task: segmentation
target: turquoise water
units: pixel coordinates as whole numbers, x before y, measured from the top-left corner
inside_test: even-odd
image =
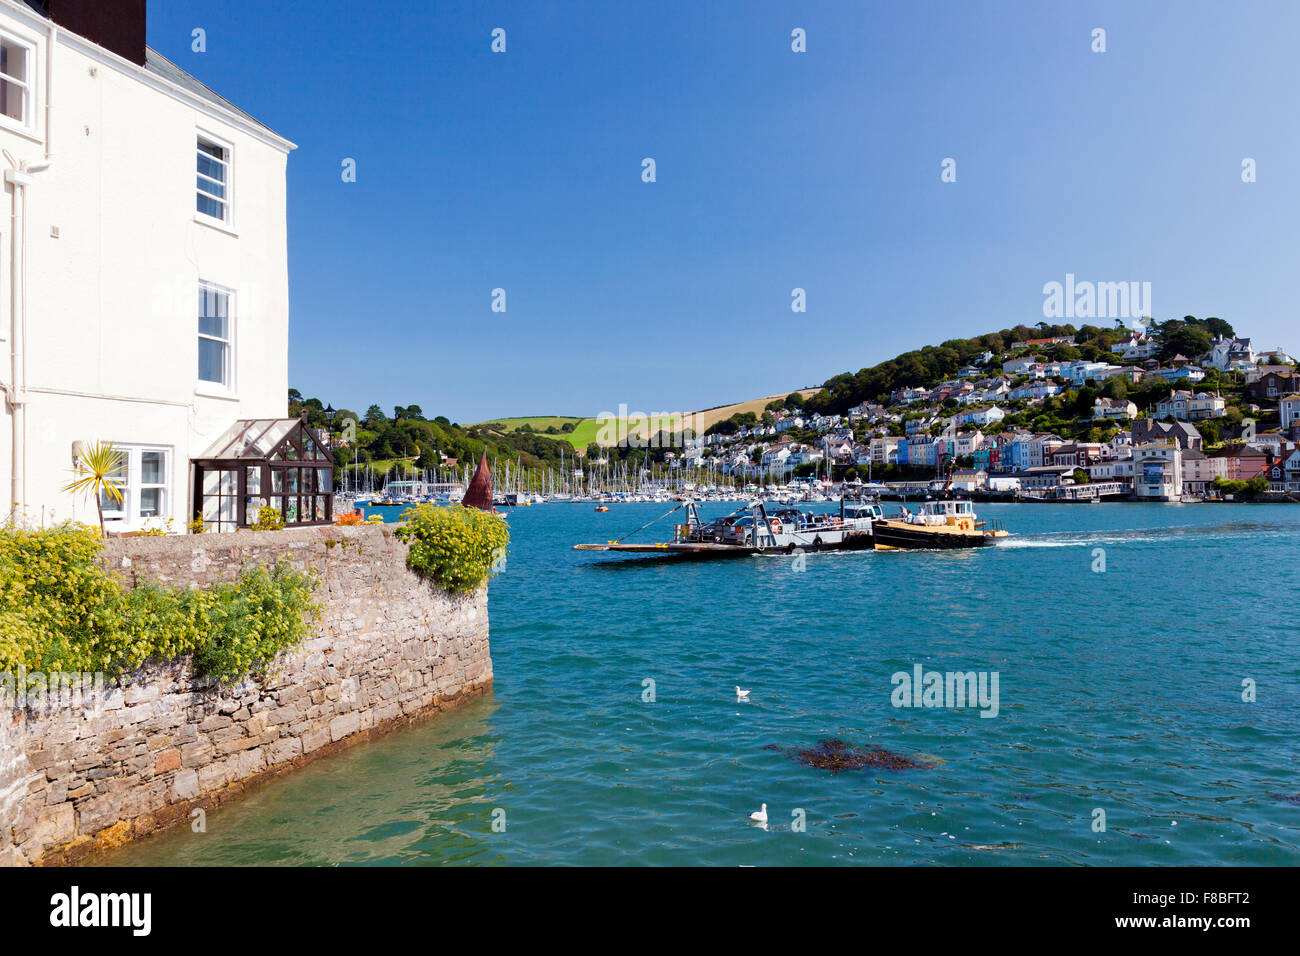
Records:
[[[166,833],[104,858],[114,864],[1011,864],[1300,864],[1300,631],[1296,616],[1300,507],[1217,505],[979,505],[1016,535],[1001,546],[966,552],[810,554],[801,573],[788,556],[709,562],[620,559],[569,550],[571,543],[612,539],[667,509],[661,505],[619,505],[602,515],[587,505],[555,505],[511,510],[512,548],[507,569],[490,587],[495,694],[452,714],[305,768],[207,816],[207,833]],[[940,671],[997,671],[1000,713],[983,719],[976,708],[894,708],[890,675],[918,664]],[[798,764],[785,751],[831,737],[884,747],[931,765],[928,769],[828,771]],[[749,824],[748,813],[768,803],[768,830]],[[1243,679],[1256,682],[1257,702],[1242,702]],[[1094,810],[1105,810],[1106,832],[1093,832]],[[654,680],[655,701],[642,701],[645,679]],[[749,703],[736,703],[736,684],[752,690]],[[1097,548],[1104,549],[1105,572],[1093,572]],[[505,832],[492,830],[497,809],[504,811]],[[793,827],[795,809],[803,810],[807,829]]]

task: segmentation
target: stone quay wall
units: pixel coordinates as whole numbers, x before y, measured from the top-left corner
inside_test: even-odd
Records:
[[[279,656],[264,676],[225,687],[195,676],[187,660],[148,666],[70,706],[0,708],[0,865],[64,864],[190,820],[194,810],[217,807],[258,782],[486,692],[492,684],[486,586],[471,595],[453,597],[406,568],[407,547],[382,525],[114,539],[106,543],[103,561],[126,582],[199,587],[235,578],[243,568],[285,559],[299,569],[315,568],[321,577],[315,596],[324,612],[303,644]]]

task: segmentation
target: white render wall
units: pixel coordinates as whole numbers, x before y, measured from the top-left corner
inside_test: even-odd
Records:
[[[290,143],[167,87],[167,82],[60,29],[54,64],[53,170],[33,174],[34,183],[26,188],[26,507],[29,520],[94,519],[94,502],[74,499],[60,489],[72,478],[72,444],[79,440],[168,446],[171,450],[167,511],[183,527],[190,499],[189,464],[238,418],[284,417],[287,404],[288,295],[285,169]],[[233,393],[217,398],[197,381],[199,280],[233,290]],[[46,156],[46,23],[9,0],[0,0],[0,29],[29,41],[36,49],[29,134],[0,125],[0,146],[20,161],[39,162]],[[200,130],[232,144],[230,229],[204,225],[195,219],[196,136]],[[0,382],[11,382],[11,290],[21,286],[21,265],[15,276],[11,257],[14,186],[6,184],[0,205]],[[0,497],[10,499],[12,411],[6,402],[0,422]]]

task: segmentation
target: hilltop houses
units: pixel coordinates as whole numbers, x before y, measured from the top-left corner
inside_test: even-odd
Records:
[[[1300,392],[1300,373],[1292,368],[1287,370],[1279,369],[1261,375],[1256,381],[1249,383],[1246,387],[1247,393],[1257,400],[1266,401],[1276,401],[1289,394]]]
[[[997,405],[974,408],[957,414],[957,424],[988,425],[1002,421],[1007,415]]]
[[[1209,353],[1201,359],[1205,365],[1226,372],[1250,367],[1256,365],[1256,356],[1249,338],[1228,338],[1216,335]]]
[[[1153,358],[1159,351],[1159,343],[1144,332],[1135,332],[1127,339],[1112,345],[1111,350],[1123,360],[1128,361],[1139,361]]]
[[[1046,495],[1053,498],[1081,499],[1097,492],[1161,501],[1218,493],[1217,479],[1250,480],[1271,469],[1273,487],[1286,486],[1285,466],[1300,436],[1300,374],[1290,365],[1240,367],[1234,364],[1256,356],[1246,338],[1218,341],[1215,355],[1174,355],[1162,365],[1165,344],[1159,334],[1137,331],[1111,350],[1126,364],[1104,362],[1091,341],[1081,347],[1086,357],[1066,360],[1034,353],[1074,340],[1058,337],[1013,343],[1026,353],[988,352],[951,371],[945,380],[895,387],[888,396],[861,402],[842,416],[777,414],[775,424],[738,430],[736,439],[755,443],[746,451],[747,474],[775,474],[816,465],[877,470],[876,480],[916,479],[926,472],[933,481],[952,474],[954,487]],[[1230,407],[1264,422],[1266,430],[1244,429]],[[1061,435],[1024,427],[1029,423],[1060,422]],[[1166,395],[1147,386],[1163,380],[1180,386]],[[1192,386],[1203,379],[1212,368],[1213,387],[1199,392]],[[1261,406],[1240,401],[1243,386]],[[1220,447],[1219,441],[1241,435],[1246,441]],[[1281,428],[1269,432],[1274,407]],[[1215,444],[1208,451],[1198,422]],[[1218,366],[1225,363],[1232,375],[1220,378]],[[777,433],[786,450],[764,436]],[[881,477],[880,470],[895,468],[903,471]]]
[[[1122,420],[1130,420],[1136,417],[1138,412],[1136,404],[1131,401],[1124,399],[1098,398],[1094,400],[1093,419],[1099,421]]]
[[[1279,408],[1280,426],[1283,430],[1287,430],[1300,423],[1300,394],[1292,394],[1279,399]]]
[[[4,410],[0,425],[0,480],[15,512],[32,520],[95,519],[95,504],[63,491],[87,447],[109,441],[121,454],[122,503],[105,499],[108,530],[131,531],[176,521],[176,531],[200,513],[209,527],[228,531],[247,521],[249,507],[270,502],[297,524],[328,519],[331,458],[287,411],[289,318],[285,164],[295,145],[145,45],[145,4],[29,3],[0,0],[0,142],[16,227],[0,236],[4,313],[0,318]],[[287,455],[293,462],[293,499],[286,497]]]
[[[1181,422],[1168,423],[1142,418],[1134,422],[1131,431],[1133,444],[1135,445],[1167,440],[1173,441],[1184,449],[1202,450],[1203,439],[1200,433],[1193,425]]]
[[[1222,397],[1208,392],[1194,393],[1184,390],[1176,390],[1167,398],[1156,403],[1154,410],[1155,417],[1160,418],[1172,417],[1181,421],[1194,421],[1220,417],[1225,414],[1226,404]]]

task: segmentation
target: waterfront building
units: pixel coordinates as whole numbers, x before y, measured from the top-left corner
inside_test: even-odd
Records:
[[[106,502],[108,529],[127,532],[175,520],[178,531],[194,512],[210,506],[215,519],[240,512],[249,474],[238,455],[227,470],[199,472],[194,464],[243,422],[283,420],[288,406],[288,289],[285,164],[294,145],[145,45],[145,3],[0,2],[0,137],[11,226],[0,238],[0,347],[7,356],[0,369],[5,405],[0,424],[0,485],[17,512],[34,521],[71,518],[95,521],[95,503],[65,492],[77,457],[95,442],[111,442],[122,452],[123,503]],[[303,435],[292,426],[275,428],[304,460]],[[313,498],[319,489],[304,467],[292,479],[312,481]]]
[[[1279,490],[1291,493],[1300,493],[1300,445],[1291,449],[1285,458],[1281,459],[1283,471],[1283,485]]]
[[[1208,456],[1198,450],[1183,450],[1182,459],[1182,479],[1185,492],[1194,495],[1205,495],[1211,488],[1215,477],[1225,477],[1225,459]]]
[[[1139,499],[1169,501],[1179,501],[1183,494],[1182,458],[1183,450],[1176,441],[1161,441],[1135,445],[1133,449],[1133,495]]]
[[[1227,480],[1249,480],[1259,475],[1269,462],[1269,453],[1261,445],[1250,443],[1236,443],[1212,453],[1214,457],[1222,459],[1222,475]]]
[[[987,472],[981,469],[962,469],[954,472],[951,477],[951,490],[962,492],[973,492],[986,490],[988,478]]]

